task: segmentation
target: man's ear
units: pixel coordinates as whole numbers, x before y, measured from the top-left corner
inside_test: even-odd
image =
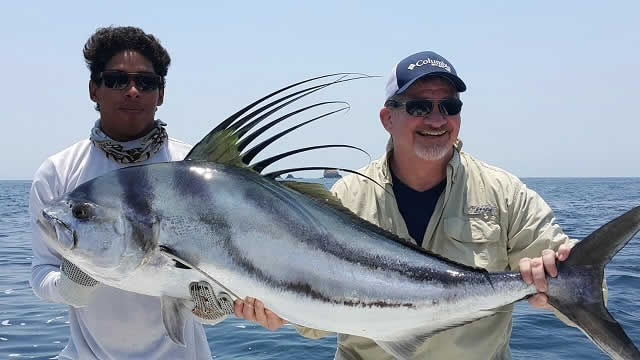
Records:
[[[380,120],[384,128],[389,132],[391,131],[392,125],[392,116],[391,109],[387,108],[388,107],[384,107],[380,110],[379,114]]]
[[[158,97],[157,106],[161,106],[163,104],[164,96],[164,88],[160,88],[158,93]]]
[[[97,103],[97,97],[96,93],[98,88],[97,84],[92,80],[90,80],[89,83],[89,90],[90,98],[93,102]]]

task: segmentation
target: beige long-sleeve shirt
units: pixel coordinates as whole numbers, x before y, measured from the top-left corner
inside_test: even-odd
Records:
[[[519,270],[519,259],[525,257],[539,257],[544,249],[556,249],[563,243],[572,242],[556,223],[551,209],[541,197],[510,173],[484,163],[461,151],[459,142],[447,167],[446,188],[438,201],[427,227],[422,244],[423,248],[463,264],[484,268],[491,272]],[[414,359],[510,359],[509,341],[511,333],[513,305],[509,305],[493,316],[436,334],[425,341],[418,349]],[[385,190],[362,176],[349,175],[338,181],[332,189],[345,206],[361,217],[414,243],[410,236],[393,194],[388,153],[359,171],[383,185]],[[394,359],[371,340],[353,335],[338,334],[338,344],[335,359]],[[327,332],[296,326],[298,332],[307,337],[318,338],[332,334]],[[566,318],[559,316],[566,323]]]

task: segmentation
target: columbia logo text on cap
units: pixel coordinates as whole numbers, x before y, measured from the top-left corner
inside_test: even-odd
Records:
[[[442,61],[436,60],[430,59],[432,58],[428,58],[423,60],[419,60],[415,63],[413,63],[408,66],[408,70],[413,70],[415,67],[419,67],[425,65],[429,65],[434,66],[445,69],[446,71],[451,72],[451,67]]]

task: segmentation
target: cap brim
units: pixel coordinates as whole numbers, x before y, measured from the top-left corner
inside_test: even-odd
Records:
[[[415,78],[408,82],[402,87],[397,90],[394,94],[400,94],[407,90],[414,82],[420,79],[430,77],[442,77],[446,78],[452,82],[457,92],[463,92],[466,90],[466,86],[462,80],[454,74],[447,72],[441,72],[435,71],[437,72],[431,72]]]

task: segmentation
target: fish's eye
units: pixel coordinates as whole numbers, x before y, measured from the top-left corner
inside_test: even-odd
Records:
[[[90,206],[86,204],[79,204],[72,207],[72,214],[75,218],[80,219],[88,219],[90,216]]]

